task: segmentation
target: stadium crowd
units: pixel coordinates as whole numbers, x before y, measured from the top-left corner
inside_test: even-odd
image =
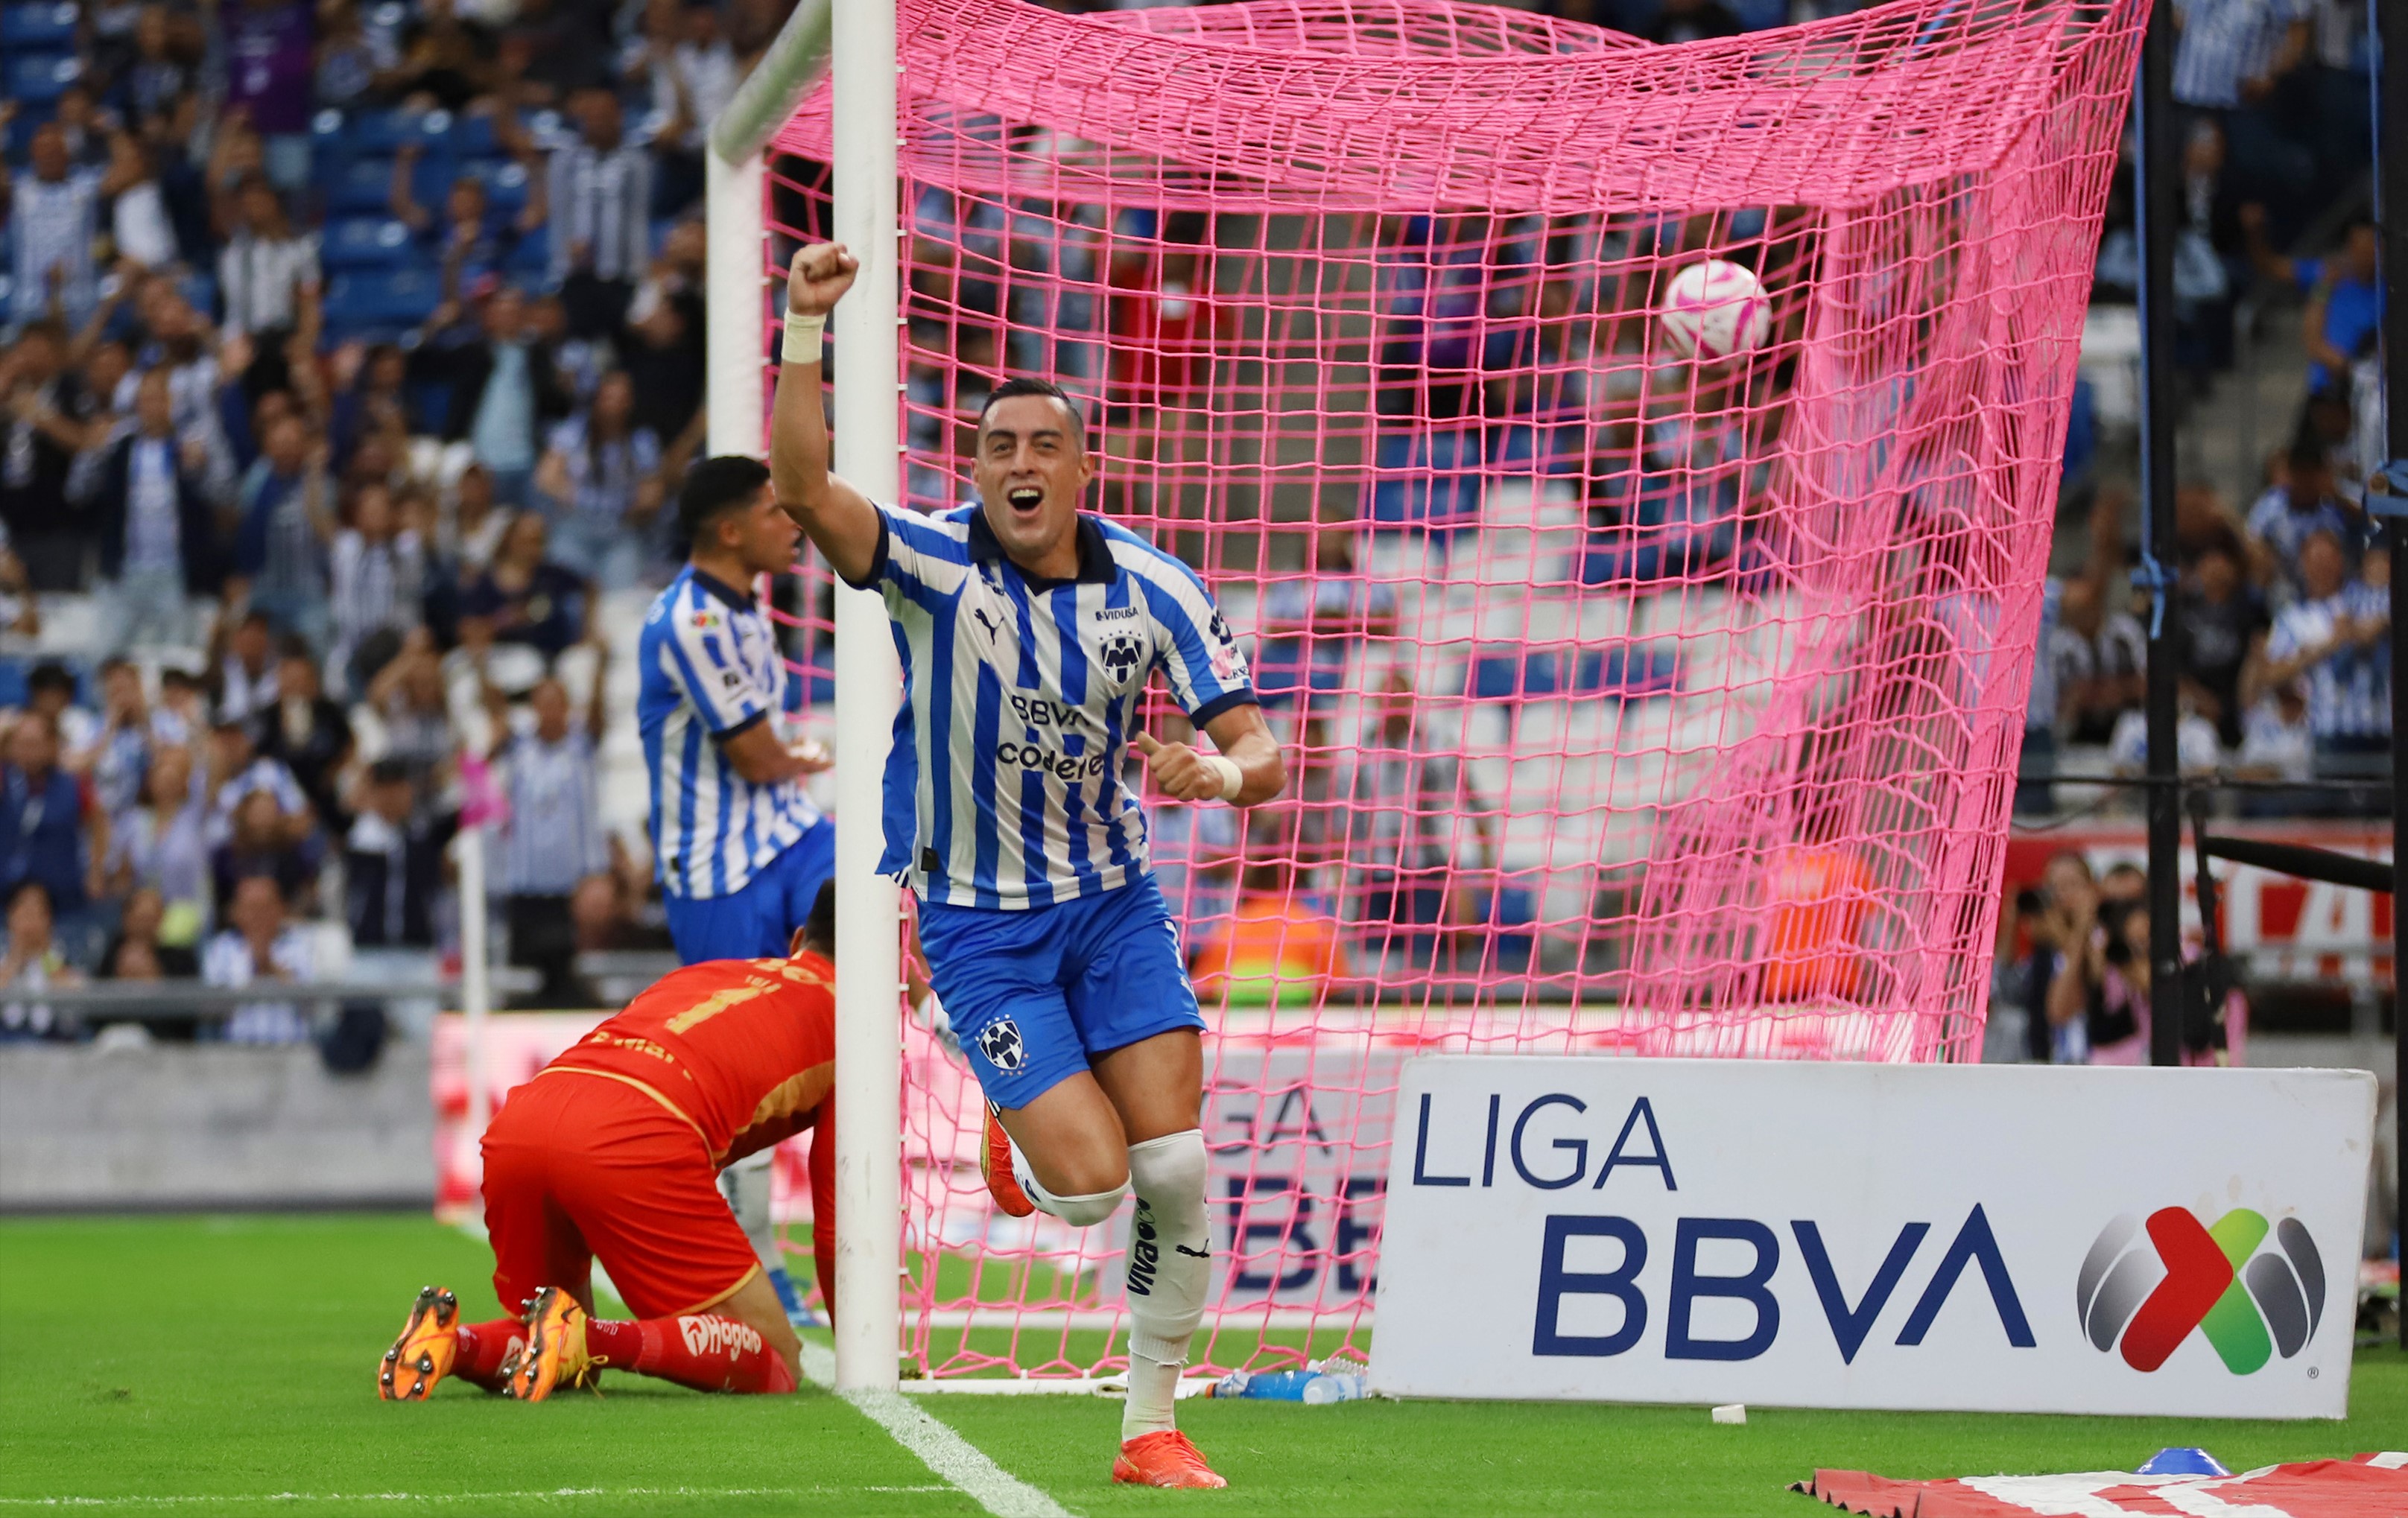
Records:
[[[13,0],[2,6],[0,386],[0,895],[7,903],[0,1038],[86,1036],[36,995],[89,978],[255,983],[347,978],[381,953],[423,968],[457,946],[445,843],[489,790],[509,803],[495,858],[509,945],[555,1005],[583,998],[576,951],[657,941],[658,908],[641,839],[600,828],[598,752],[609,730],[605,601],[664,580],[679,557],[663,508],[702,436],[702,131],[785,19],[780,0]],[[2387,551],[2360,505],[2375,427],[2373,228],[2363,217],[2367,84],[2363,0],[2185,0],[2175,84],[2185,113],[2182,360],[2203,390],[2230,363],[2244,294],[2297,302],[2311,366],[2305,409],[2253,503],[2186,486],[2177,617],[2186,656],[2184,763],[2294,780],[2357,774],[2388,748]],[[1422,219],[1382,226],[1376,486],[1362,511],[1391,540],[1476,518],[1483,473],[1571,476],[1582,500],[1581,582],[1747,574],[1740,500],[1764,394],[1664,410],[1595,318],[1646,293],[1553,272],[1639,256],[1678,232]],[[1204,992],[1272,963],[1299,986],[1340,979],[1395,948],[1429,959],[1508,908],[1461,886],[1496,866],[1492,807],[1398,676],[1362,694],[1358,733],[1316,699],[1348,680],[1344,645],[1398,623],[1391,585],[1356,562],[1369,540],[1341,523],[1260,567],[1257,677],[1297,752],[1297,805],[1268,809],[1248,839],[1224,809],[1165,807],[1156,824],[1168,891],[1222,927],[1196,946]],[[1200,514],[1211,446],[1181,422],[1208,408],[1215,226],[1179,213],[1122,227],[1155,251],[1095,260],[1100,214],[1065,207],[1025,219],[936,195],[910,208],[922,257],[910,298],[910,498],[945,506],[979,376],[1047,371],[1109,409],[1121,461],[1158,466],[1154,499],[1106,490],[1105,508]],[[2144,639],[2127,581],[2128,499],[2081,448],[2069,467],[2081,567],[2052,581],[2026,742],[2028,772],[2088,745],[2136,767]],[[1553,8],[1664,43],[1727,35],[1847,8],[1817,0],[1570,0]],[[295,1002],[268,1000],[204,1025],[207,1036],[276,1042],[308,1035]],[[2129,189],[2121,190],[2100,256],[2100,299],[2129,298]],[[1803,239],[1774,212],[1740,212],[1716,232],[1777,262]],[[1058,272],[1108,292],[1031,308],[1004,265]],[[1603,666],[1562,680],[1645,685],[1650,671]]]

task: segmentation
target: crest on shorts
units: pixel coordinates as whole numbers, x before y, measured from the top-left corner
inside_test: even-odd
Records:
[[[977,1041],[982,1053],[998,1071],[1013,1074],[1025,1067],[1026,1051],[1016,1023],[1008,1017],[996,1021],[979,1034]]]

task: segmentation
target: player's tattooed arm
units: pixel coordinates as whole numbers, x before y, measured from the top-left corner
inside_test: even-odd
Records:
[[[777,498],[836,570],[850,582],[861,583],[874,571],[882,527],[875,508],[859,490],[830,471],[831,448],[823,404],[821,337],[826,320],[857,275],[859,262],[840,245],[818,244],[798,250],[790,266],[785,348],[779,373],[771,427],[770,469]]]
[[[1146,762],[1156,787],[1168,796],[1184,801],[1225,799],[1234,806],[1250,807],[1274,798],[1286,787],[1285,757],[1271,735],[1258,706],[1248,704],[1231,708],[1210,719],[1204,729],[1219,752],[1209,755],[1183,742],[1164,743],[1141,732],[1131,742]],[[1223,764],[1234,766],[1239,780],[1232,794]]]

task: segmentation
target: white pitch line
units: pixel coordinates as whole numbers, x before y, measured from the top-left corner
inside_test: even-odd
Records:
[[[1071,1518],[1068,1511],[1044,1492],[1012,1476],[955,1431],[895,1391],[840,1393],[845,1399],[921,1460],[935,1473],[971,1497],[996,1518]],[[832,1350],[808,1339],[802,1345],[803,1368],[808,1378],[824,1387],[833,1387],[835,1360]]]

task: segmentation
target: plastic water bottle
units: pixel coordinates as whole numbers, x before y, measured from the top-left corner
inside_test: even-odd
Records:
[[[1234,1372],[1216,1384],[1214,1396],[1267,1400],[1301,1401],[1305,1399],[1305,1388],[1316,1376],[1311,1370],[1284,1370],[1270,1372]]]
[[[1309,1405],[1320,1405],[1361,1399],[1366,1396],[1366,1377],[1359,1373],[1335,1373],[1324,1372],[1313,1376],[1304,1384],[1300,1400]]]

